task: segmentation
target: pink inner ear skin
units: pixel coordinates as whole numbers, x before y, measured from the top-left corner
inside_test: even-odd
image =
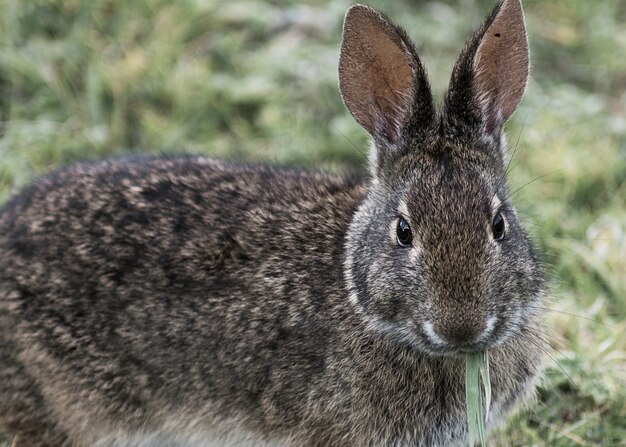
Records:
[[[346,14],[343,39],[339,64],[340,89],[346,106],[358,123],[374,137],[381,136],[394,144],[398,139],[402,128],[410,116],[415,92],[415,81],[414,56],[395,27],[376,11],[366,6],[354,5]]]
[[[506,0],[502,5],[496,17],[485,33],[476,53],[473,66],[475,73],[475,95],[481,106],[485,121],[486,131],[491,132],[510,118],[522,98],[526,85],[529,73],[529,58],[528,45],[524,21],[523,11],[519,0]]]

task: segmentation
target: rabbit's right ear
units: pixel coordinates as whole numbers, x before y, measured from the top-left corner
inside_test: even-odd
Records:
[[[380,151],[380,146],[396,145],[407,132],[425,125],[433,119],[434,110],[430,88],[422,65],[412,45],[403,30],[395,26],[383,15],[370,7],[358,4],[350,7],[345,16],[343,32],[343,38],[339,62],[339,86],[345,104],[358,123],[372,136]]]

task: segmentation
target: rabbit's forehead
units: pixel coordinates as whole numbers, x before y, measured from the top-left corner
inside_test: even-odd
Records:
[[[422,221],[444,218],[446,222],[457,222],[461,224],[467,224],[477,219],[484,220],[484,216],[490,216],[504,199],[498,194],[498,180],[486,170],[476,166],[467,166],[451,163],[440,163],[423,167],[406,185],[400,195],[399,208],[413,220]]]

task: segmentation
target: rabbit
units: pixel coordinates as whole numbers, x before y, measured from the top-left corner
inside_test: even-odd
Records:
[[[435,106],[424,67],[406,33],[373,8],[356,4],[346,12],[339,62],[339,88],[347,109],[373,139],[368,175],[333,174],[265,165],[239,164],[190,155],[120,158],[74,164],[45,176],[9,200],[0,213],[0,431],[14,435],[17,447],[296,446],[451,446],[467,444],[465,401],[465,354],[488,351],[492,390],[487,426],[491,430],[532,395],[542,364],[541,305],[547,294],[542,264],[513,208],[506,184],[506,142],[503,128],[521,100],[529,74],[529,53],[521,0],[502,0],[464,47],[456,64],[442,106]]]

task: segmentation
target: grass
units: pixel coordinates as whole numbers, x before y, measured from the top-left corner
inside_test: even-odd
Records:
[[[489,417],[491,397],[491,385],[489,377],[489,372],[488,351],[477,353],[466,353],[466,381],[465,385],[467,422],[469,443],[469,447],[474,447],[475,445],[486,446],[486,435],[485,424]]]
[[[75,160],[131,152],[167,152],[183,150],[229,158],[324,167],[328,169],[364,169],[368,138],[344,109],[337,91],[336,69],[341,23],[348,2],[337,0],[207,1],[115,0],[0,0],[0,199],[49,169]],[[516,204],[544,258],[552,283],[547,323],[552,351],[534,403],[511,418],[507,426],[489,437],[492,446],[626,446],[626,57],[626,3],[621,0],[525,0],[534,68],[524,101],[507,127],[514,152],[510,180]],[[374,0],[370,3],[402,23],[416,42],[439,95],[444,91],[451,67],[464,41],[493,5],[492,0]]]

